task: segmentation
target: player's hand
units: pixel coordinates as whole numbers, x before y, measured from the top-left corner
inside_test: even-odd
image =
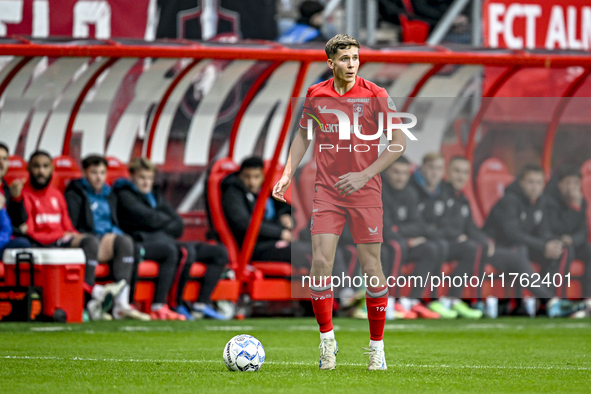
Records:
[[[465,234],[463,234],[459,236],[457,240],[460,243],[467,241],[467,235]]]
[[[546,258],[553,259],[558,259],[562,255],[563,249],[563,245],[562,241],[556,240],[552,240],[547,242],[545,246],[545,250],[544,254]]]
[[[573,245],[573,238],[569,235],[563,235],[561,238],[562,242],[567,245]]]
[[[26,234],[28,231],[28,225],[25,223],[22,224],[18,227],[22,234]]]
[[[422,244],[426,242],[428,240],[424,237],[418,237],[414,238],[410,238],[408,241],[409,246],[411,247],[415,247]]]
[[[291,230],[285,229],[283,229],[281,233],[281,240],[288,242],[291,242],[292,237],[291,232]]]
[[[0,193],[0,209],[3,209],[4,208],[6,203],[6,199],[4,195]]]
[[[15,179],[9,186],[10,193],[12,198],[20,198],[24,184],[24,179]]]
[[[492,257],[494,255],[495,251],[495,243],[491,240],[488,241],[488,246],[487,255],[488,257]]]
[[[293,228],[293,222],[292,218],[290,214],[284,214],[280,216],[280,221],[283,227],[290,230]]]
[[[361,172],[352,172],[339,176],[339,180],[334,186],[341,194],[347,196],[360,189],[369,181],[370,177]]]
[[[273,188],[272,196],[276,199],[283,202],[286,202],[284,195],[290,184],[290,180],[289,176],[283,175]]]

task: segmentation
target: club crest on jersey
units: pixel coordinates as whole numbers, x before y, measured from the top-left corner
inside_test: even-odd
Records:
[[[358,115],[359,117],[363,116],[364,110],[364,104],[356,103],[354,104],[353,105],[353,113]]]

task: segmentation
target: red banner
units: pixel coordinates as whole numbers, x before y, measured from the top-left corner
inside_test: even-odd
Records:
[[[145,38],[149,11],[150,0],[135,0],[131,2],[123,0],[103,0],[97,1],[75,0],[11,0],[9,1],[0,1],[0,36],[20,35],[37,37],[60,36],[70,36],[82,38],[99,38],[104,39],[112,37],[139,38]]]
[[[484,46],[495,48],[526,49],[540,48],[555,49],[590,50],[591,46],[591,3],[587,0],[559,0],[553,1],[537,0],[523,0],[516,2],[509,0],[485,0],[483,10],[484,34]]]

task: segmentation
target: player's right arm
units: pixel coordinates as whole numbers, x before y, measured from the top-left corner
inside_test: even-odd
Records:
[[[299,130],[292,143],[286,164],[282,176],[273,189],[272,196],[276,199],[285,202],[284,194],[288,188],[295,171],[298,167],[310,144],[311,139],[308,139],[307,129],[308,119],[313,119],[317,121],[317,119],[314,115],[313,105],[311,101],[311,92],[312,88],[309,88],[307,92],[302,115],[299,125]],[[313,123],[314,128],[317,126]]]
[[[307,137],[307,130],[300,128],[292,143],[284,170],[282,176],[273,189],[273,197],[281,201],[285,202],[284,193],[288,188],[295,171],[298,167],[310,144],[310,141]]]

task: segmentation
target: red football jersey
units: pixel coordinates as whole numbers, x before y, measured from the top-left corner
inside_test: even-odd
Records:
[[[354,86],[342,96],[337,93],[333,86],[333,78],[312,86],[308,89],[300,124],[301,129],[307,129],[308,119],[312,119],[312,124],[315,130],[315,151],[317,166],[314,199],[327,201],[337,206],[362,207],[382,207],[381,191],[382,187],[380,174],[368,181],[362,188],[348,196],[341,195],[334,186],[339,180],[339,176],[352,172],[361,172],[378,159],[379,138],[387,126],[387,112],[396,112],[394,104],[384,88],[357,76]],[[339,110],[348,116],[350,123],[349,139],[340,139],[338,114],[326,112],[327,109]],[[353,130],[355,112],[359,115],[358,130],[360,134],[367,136],[377,135],[373,140],[364,140],[358,137]],[[380,111],[382,115],[382,130],[378,131],[380,125],[379,118]],[[391,123],[400,123],[395,117]]]

